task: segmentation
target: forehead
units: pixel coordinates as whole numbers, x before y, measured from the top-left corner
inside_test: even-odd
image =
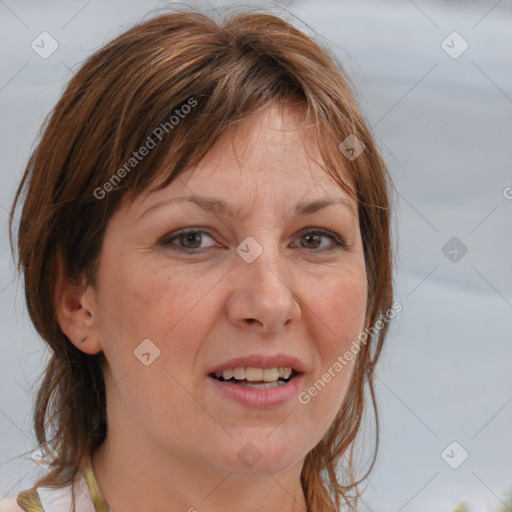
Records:
[[[247,179],[258,180],[273,178],[287,179],[292,176],[303,181],[316,182],[324,173],[314,130],[310,127],[305,126],[305,107],[288,107],[275,104],[251,116],[238,125],[230,128],[221,136],[189,177],[191,183],[199,174],[201,181],[207,180],[213,175],[218,180],[223,172],[215,171],[242,171],[246,169],[253,172],[239,174]]]
[[[137,198],[133,205],[144,209],[151,203],[172,197],[197,194],[224,198],[229,203],[248,206],[252,203],[263,206],[329,197],[343,198],[350,202],[350,197],[328,173],[320,153],[316,127],[306,124],[306,107],[300,104],[273,104],[259,112],[253,114],[242,122],[225,131],[199,163],[195,167],[187,169],[165,188]],[[340,169],[345,182],[349,183],[346,170]]]

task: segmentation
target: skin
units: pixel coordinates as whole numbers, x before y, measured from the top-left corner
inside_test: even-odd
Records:
[[[247,119],[220,139],[195,169],[189,169],[163,190],[126,200],[109,221],[100,257],[96,286],[81,293],[60,273],[56,288],[59,324],[75,346],[88,353],[104,352],[107,362],[104,369],[107,391],[108,437],[92,458],[94,473],[104,497],[114,510],[126,511],[284,511],[307,510],[299,479],[306,454],[319,442],[332,423],[347,391],[355,358],[305,406],[295,398],[282,405],[259,410],[236,403],[220,394],[207,378],[208,369],[231,358],[255,354],[289,354],[301,360],[307,369],[299,391],[307,390],[344,353],[363,328],[367,289],[365,264],[355,201],[323,172],[313,129],[302,127],[304,107],[273,105]],[[138,217],[155,202],[189,194],[219,198],[240,209],[240,218],[208,213],[191,203],[168,204]],[[298,202],[327,196],[346,199],[346,205],[336,204],[302,217],[293,216],[292,209]],[[248,235],[254,238],[264,251],[254,262],[248,264],[235,250]],[[144,339],[151,339],[161,354],[147,367],[133,353]],[[256,446],[262,458],[250,469],[236,455],[249,442]],[[347,245],[326,253],[337,244],[324,234],[320,239],[304,236],[305,228],[321,229],[340,237]],[[161,241],[183,227],[205,228],[193,238],[176,237],[170,246]],[[195,254],[171,248],[191,247]]]

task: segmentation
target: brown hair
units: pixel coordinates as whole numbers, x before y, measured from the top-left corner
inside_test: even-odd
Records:
[[[273,102],[300,101],[307,106],[307,119],[316,127],[321,154],[328,174],[345,190],[354,189],[357,199],[368,281],[367,327],[372,326],[392,304],[392,263],[390,237],[389,176],[371,134],[359,111],[350,82],[338,60],[327,50],[280,17],[260,12],[233,13],[218,20],[199,12],[184,9],[160,15],[131,28],[90,56],[76,73],[46,121],[40,142],[31,156],[13,202],[10,217],[11,248],[14,252],[12,229],[17,204],[23,201],[18,232],[18,270],[23,272],[27,308],[34,326],[52,350],[38,391],[33,420],[38,443],[48,442],[58,452],[49,473],[35,485],[68,485],[76,475],[83,455],[91,455],[106,437],[106,393],[102,370],[103,353],[88,355],[76,348],[61,330],[56,317],[53,294],[58,257],[68,277],[94,285],[96,268],[106,226],[125,194],[133,198],[158,182],[157,190],[166,186],[183,170],[198,163],[225,130]],[[357,486],[373,467],[377,450],[365,475],[356,480],[353,459],[354,440],[361,429],[367,384],[374,409],[373,373],[387,330],[387,323],[368,342],[361,345],[348,391],[337,417],[321,441],[307,455],[300,479],[310,511],[338,511],[342,500],[356,504]],[[346,158],[337,146],[353,133],[364,145],[364,152],[354,160]],[[341,484],[336,474],[346,456],[348,482]],[[130,161],[142,145],[151,149],[142,160]],[[351,183],[351,188],[344,181],[341,169],[347,169]],[[182,113],[176,125],[170,117]]]

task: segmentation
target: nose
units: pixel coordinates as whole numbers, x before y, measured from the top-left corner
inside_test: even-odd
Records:
[[[302,314],[301,309],[295,295],[296,290],[291,273],[286,267],[286,262],[280,260],[278,255],[270,257],[268,249],[250,264],[242,260],[236,261],[237,268],[233,270],[231,275],[233,290],[229,296],[227,304],[229,321],[235,325],[245,329],[249,328],[267,334],[284,332],[300,319]]]

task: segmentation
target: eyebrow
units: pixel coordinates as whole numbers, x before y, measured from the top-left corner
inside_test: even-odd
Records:
[[[159,201],[153,204],[140,215],[137,220],[138,221],[149,213],[167,204],[179,202],[189,202],[208,212],[215,214],[233,217],[239,217],[241,208],[236,209],[223,200],[204,196],[191,195]],[[347,199],[340,197],[326,197],[307,202],[303,202],[297,203],[293,209],[296,216],[302,216],[309,215],[329,206],[338,204],[344,206],[349,209],[352,214],[356,213],[353,206]]]

